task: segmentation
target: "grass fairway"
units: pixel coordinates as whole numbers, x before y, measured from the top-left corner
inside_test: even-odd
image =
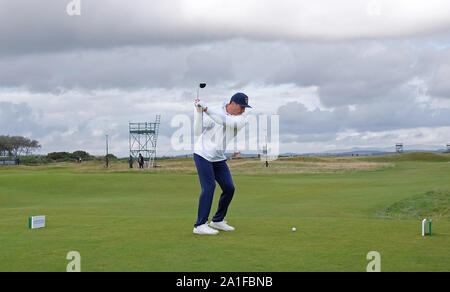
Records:
[[[229,162],[237,190],[226,220],[237,229],[233,232],[222,232],[217,236],[195,236],[192,231],[196,216],[200,187],[192,159],[160,161],[161,169],[143,172],[126,170],[126,164],[115,164],[110,171],[105,171],[100,164],[52,164],[41,167],[0,167],[0,271],[66,271],[68,251],[78,251],[81,255],[81,271],[357,271],[366,271],[368,251],[378,251],[381,255],[381,271],[450,271],[450,222],[449,217],[450,159],[448,155],[424,156],[406,154],[400,158],[395,155],[375,158],[365,158],[281,159],[266,170],[259,161],[245,160]],[[47,228],[29,231],[27,220],[32,215],[47,215]],[[421,237],[420,216],[428,216],[434,220],[433,237]],[[217,187],[211,215],[215,212],[221,190]]]

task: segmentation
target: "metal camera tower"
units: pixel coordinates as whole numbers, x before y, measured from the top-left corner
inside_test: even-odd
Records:
[[[144,161],[147,163],[146,167],[155,167],[156,149],[160,123],[160,115],[156,115],[155,122],[151,123],[147,122],[143,123],[129,123],[129,142],[130,154],[134,159],[136,161],[140,153],[144,157]]]
[[[396,152],[399,153],[403,153],[403,143],[397,143],[396,146]]]
[[[450,153],[450,143],[446,145],[447,147],[447,153]]]

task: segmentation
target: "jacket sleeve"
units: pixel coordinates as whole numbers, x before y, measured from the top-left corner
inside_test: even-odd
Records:
[[[203,130],[203,116],[202,112],[198,112],[195,107],[194,112],[194,136],[198,137],[199,136],[202,134]]]
[[[248,122],[246,117],[241,115],[237,116],[238,115],[226,115],[221,111],[214,108],[208,108],[206,112],[205,113],[215,122],[219,124],[225,126],[223,127],[233,128],[239,131],[239,130],[243,128],[247,123]]]

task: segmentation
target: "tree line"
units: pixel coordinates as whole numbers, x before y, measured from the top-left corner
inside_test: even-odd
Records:
[[[16,157],[24,155],[32,155],[33,151],[38,150],[36,149],[42,148],[38,141],[29,139],[25,137],[19,136],[0,136],[0,156]]]

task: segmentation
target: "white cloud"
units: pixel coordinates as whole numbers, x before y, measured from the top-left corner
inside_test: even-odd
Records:
[[[344,0],[338,1],[326,0],[310,1],[288,0],[279,1],[275,0],[210,0],[206,1],[196,0],[183,0],[182,5],[182,11],[191,24],[199,26],[208,24],[207,29],[212,31],[216,34],[229,35],[239,35],[248,37],[265,38],[336,40],[360,38],[369,38],[403,36],[410,36],[416,34],[428,33],[442,29],[450,24],[448,16],[449,5],[448,1],[438,0],[431,1],[411,0],[398,0],[394,1],[382,0],[370,0],[366,1],[356,0]]]

